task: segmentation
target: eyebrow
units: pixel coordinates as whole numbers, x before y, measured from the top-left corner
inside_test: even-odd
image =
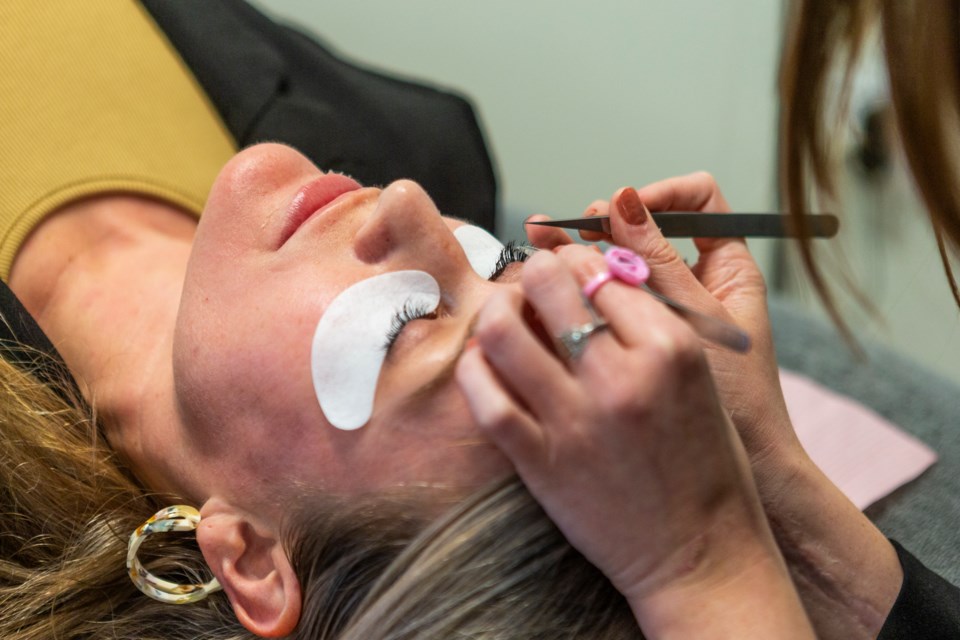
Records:
[[[479,310],[471,318],[457,348],[436,374],[411,394],[408,399],[409,404],[428,400],[430,395],[438,389],[448,383],[453,377],[458,361],[463,354],[470,339],[474,334],[479,317]]]

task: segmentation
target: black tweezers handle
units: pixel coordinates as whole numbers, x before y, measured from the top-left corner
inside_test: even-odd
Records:
[[[710,213],[697,213],[660,212],[651,214],[655,223],[666,237],[765,237],[773,238],[786,237],[795,237],[799,235],[794,227],[794,222],[788,215],[778,214],[729,213],[722,214]],[[836,216],[829,214],[815,214],[805,216],[809,237],[831,237],[837,234],[839,224]]]

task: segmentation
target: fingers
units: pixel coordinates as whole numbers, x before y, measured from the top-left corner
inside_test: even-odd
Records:
[[[653,183],[638,190],[638,195],[651,211],[700,211],[717,213],[730,212],[730,207],[712,175],[706,172],[697,172],[688,175],[671,178]],[[743,238],[695,238],[694,241],[700,254],[709,251],[716,247],[733,242],[744,246]]]
[[[597,320],[591,313],[582,297],[578,282],[570,268],[589,269],[583,261],[598,261],[603,264],[603,258],[590,248],[577,245],[560,248],[559,253],[563,255],[572,254],[579,257],[579,263],[572,263],[552,254],[539,254],[527,261],[521,276],[525,297],[536,312],[547,332],[556,337],[576,327],[582,326]],[[591,335],[585,348],[584,357],[588,353],[601,357],[611,357],[617,348],[616,338],[608,331]],[[570,364],[573,369],[583,357],[572,359]]]
[[[541,419],[553,418],[558,407],[557,398],[572,393],[574,384],[564,366],[534,333],[524,317],[524,300],[517,290],[505,290],[493,295],[481,311],[474,332],[474,338],[493,370],[520,403],[528,410]]]
[[[602,403],[611,403],[626,407],[635,405],[634,393],[638,393],[637,381],[658,373],[658,368],[676,360],[679,353],[694,360],[702,356],[698,338],[689,326],[661,304],[641,290],[616,280],[610,280],[594,296],[595,308],[608,324],[608,331],[590,336],[580,357],[568,362],[568,366],[587,397]],[[555,336],[592,317],[581,294],[582,286],[597,274],[608,271],[604,259],[589,247],[573,245],[561,249],[555,254],[540,254],[526,264],[522,278],[526,298],[542,319],[547,330]],[[657,386],[650,384],[641,387],[647,391]]]
[[[525,224],[525,229],[529,241],[538,249],[551,250],[573,243],[573,241],[565,231],[559,228]],[[588,217],[608,215],[608,202],[604,200],[596,200],[590,204],[584,212],[582,217]],[[579,234],[581,239],[590,242],[608,242],[612,240],[611,235],[600,232],[580,230]],[[549,221],[551,217],[541,214],[536,214],[527,218],[525,222]]]
[[[559,247],[573,243],[573,241],[567,233],[562,229],[555,227],[525,224],[524,228],[528,239],[533,246],[542,250],[553,250]],[[527,218],[525,222],[532,222],[549,221],[550,217],[542,214],[536,214]]]
[[[697,265],[691,270],[654,224],[649,224],[649,217],[631,213],[631,209],[649,210],[644,204],[661,211],[663,207],[675,209],[727,211],[729,207],[712,177],[704,172],[657,182],[637,191],[635,200],[630,189],[622,189],[615,194],[611,211],[611,227],[617,243],[632,249],[642,256],[651,266],[650,287],[701,312],[741,320],[735,310],[738,305],[727,305],[732,290],[740,300],[755,299],[765,303],[765,288],[760,271],[742,238],[694,238],[699,254]],[[650,194],[651,200],[638,203],[641,193]]]
[[[680,256],[654,225],[628,223],[630,217],[619,212],[630,207],[631,194],[626,189],[616,193],[611,224],[615,237],[642,256],[650,263],[652,272],[650,283],[653,288],[701,312],[730,319],[749,331],[756,341],[766,330],[766,286],[762,275],[743,238],[694,238],[699,254],[698,262],[692,270],[680,266]],[[682,209],[696,211],[727,212],[729,207],[713,177],[701,172],[654,183],[636,192],[645,204],[657,210]]]
[[[513,397],[503,388],[499,379],[485,359],[482,351],[474,346],[467,348],[457,364],[456,380],[466,399],[471,414],[479,426],[515,465],[536,456],[536,452],[544,449],[544,433],[536,421],[518,406]]]
[[[609,322],[620,342],[629,347],[645,348],[652,344],[664,344],[675,341],[677,337],[668,337],[666,333],[689,332],[682,321],[662,304],[634,286],[626,284],[614,278],[601,286],[593,295],[591,303],[598,313]],[[577,256],[578,262],[571,267],[577,284],[581,288],[594,277],[609,270],[603,258],[592,253]],[[571,247],[560,252],[559,257],[571,259],[576,248]]]
[[[659,211],[695,211],[728,212],[730,208],[713,177],[704,171],[659,181],[646,186],[638,190],[639,197],[650,210]]]
[[[607,201],[601,200],[596,200],[588,206],[582,217],[591,217],[604,215],[608,215],[608,211],[609,205]],[[610,235],[600,232],[580,230],[579,235],[584,241],[595,242],[609,241],[612,239]]]
[[[653,289],[706,313],[716,313],[721,311],[719,304],[704,292],[697,279],[674,246],[664,237],[650,216],[649,210],[634,189],[627,187],[616,192],[611,200],[611,227],[616,244],[629,248],[644,258],[650,267],[651,273],[648,283]]]

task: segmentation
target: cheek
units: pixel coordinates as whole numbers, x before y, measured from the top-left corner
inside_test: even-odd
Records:
[[[230,306],[209,300],[202,304],[183,304],[174,345],[174,379],[178,404],[190,427],[201,436],[204,432],[216,433],[218,438],[230,437],[239,425],[298,425],[313,420],[315,429],[322,418],[312,394],[309,363],[309,337],[311,328],[307,312],[279,311],[266,296],[244,303],[232,297]]]
[[[384,485],[417,483],[438,486],[459,491],[471,491],[512,472],[513,468],[508,460],[480,431],[473,421],[463,397],[454,384],[450,383],[428,400],[374,417],[369,432],[381,434],[379,445],[371,452],[376,455],[366,463],[377,468],[371,472],[381,476],[380,483]]]

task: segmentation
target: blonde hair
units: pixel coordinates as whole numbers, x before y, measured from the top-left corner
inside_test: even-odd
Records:
[[[351,640],[406,640],[436,638],[591,640],[643,638],[627,603],[602,574],[571,547],[517,478],[510,478],[478,492],[424,530],[414,515],[417,506],[398,500],[370,500],[345,508],[320,509],[303,519],[307,536],[293,545],[292,559],[300,571],[305,593],[303,615],[297,637]]]
[[[303,615],[293,638],[347,638],[378,639],[456,637],[487,638],[642,638],[628,606],[602,575],[570,547],[518,481],[511,480],[474,495],[431,525],[413,503],[420,498],[372,497],[349,504],[322,497],[302,503],[285,524],[289,553],[304,591]],[[195,604],[178,606],[157,602],[141,594],[128,579],[124,564],[128,535],[172,498],[146,493],[126,471],[97,427],[95,417],[78,402],[68,402],[58,390],[0,358],[0,636],[6,640],[32,640],[96,638],[173,640],[191,638],[231,640],[254,637],[238,623],[223,591]],[[187,534],[154,536],[140,558],[152,573],[184,582],[198,582],[209,578],[194,539]]]
[[[846,106],[852,71],[872,25],[881,26],[890,82],[891,99],[902,147],[935,233],[943,265],[955,300],[960,306],[960,295],[950,264],[950,254],[960,250],[960,50],[960,0],[796,0],[792,3],[780,69],[780,184],[789,211],[801,233],[800,252],[806,270],[835,322],[845,330],[829,289],[817,265],[802,215],[808,210],[807,187],[811,185],[829,200],[837,200],[830,144]],[[838,109],[832,109],[830,86],[838,67],[845,79]]]

